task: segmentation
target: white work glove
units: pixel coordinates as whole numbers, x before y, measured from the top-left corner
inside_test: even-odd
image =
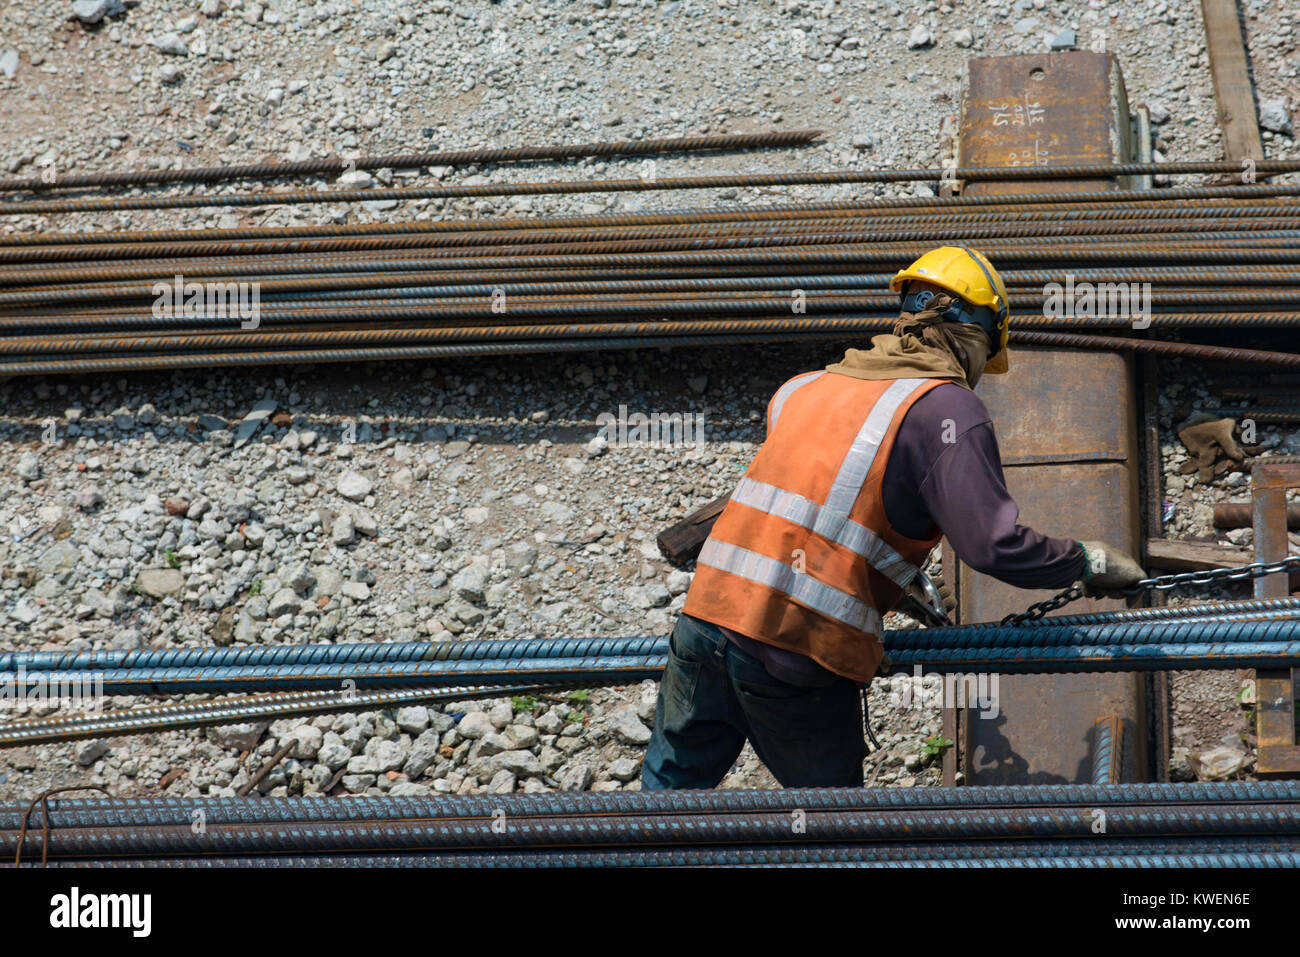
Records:
[[[1085,559],[1082,580],[1084,594],[1090,597],[1105,597],[1120,598],[1127,597],[1123,590],[1148,577],[1140,565],[1125,552],[1097,541],[1078,542],[1085,552]]]

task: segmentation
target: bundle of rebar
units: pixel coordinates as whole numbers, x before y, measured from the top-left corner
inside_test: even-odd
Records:
[[[527,642],[485,641],[456,643],[473,649],[464,654],[438,655],[438,643],[420,642],[272,646],[250,649],[191,649],[175,652],[131,652],[119,660],[112,652],[28,666],[23,654],[11,654],[12,666],[0,672],[0,681],[33,698],[41,688],[68,687],[94,688],[103,696],[357,689],[375,690],[411,687],[452,688],[579,683],[625,684],[658,676],[667,661],[668,639],[660,636],[571,640],[539,639]],[[934,673],[994,672],[1030,673],[1283,667],[1300,658],[1300,617],[1246,621],[1221,616],[1188,620],[1160,619],[1084,625],[986,626],[918,629],[887,632],[884,642],[889,659],[882,673],[909,673],[915,666]],[[507,646],[494,656],[493,645]]]
[[[1300,788],[1293,782],[1035,786],[919,789],[797,789],[770,791],[559,793],[453,797],[55,799],[0,807],[0,857],[11,866],[81,866],[110,862],[117,866],[429,866],[462,867],[834,865],[1027,866],[1149,866],[1160,861],[1207,866],[1294,866],[1300,862]]]
[[[860,198],[541,218],[432,218],[427,208],[411,221],[194,230],[21,232],[0,236],[0,375],[402,359],[861,338],[891,329],[900,303],[888,286],[895,272],[936,244],[972,244],[990,257],[1007,283],[1016,344],[1132,350],[1210,360],[1300,367],[1297,353],[1170,341],[1197,331],[1300,326],[1300,186],[1280,182],[1073,193],[1050,190],[1013,196],[877,196],[880,184],[938,179],[1059,181],[1154,170],[1136,166],[936,170],[859,170],[345,190],[234,193],[210,187],[212,182],[294,173],[284,166],[73,176],[48,188],[198,183],[200,192],[20,199],[0,204],[0,214],[57,215],[80,210],[359,202],[384,199],[426,202],[492,196],[857,184]],[[730,148],[800,145],[810,137],[756,134]],[[568,155],[631,155],[637,144],[587,144]],[[1154,172],[1221,173],[1222,164],[1164,164]],[[1266,172],[1294,172],[1296,161],[1275,161]],[[40,189],[30,181],[0,182],[0,189]],[[427,156],[371,158],[423,165]],[[325,160],[300,172],[333,171]],[[705,148],[677,140],[675,151]],[[661,142],[640,152],[670,152]]]
[[[170,649],[158,651],[19,652],[0,653],[0,686],[7,700],[55,704],[55,713],[0,722],[0,747],[117,734],[143,733],[267,717],[359,710],[624,684],[659,677],[667,662],[669,639],[658,637],[406,642]],[[992,673],[1058,673],[1291,667],[1300,661],[1300,602],[1284,600],[1230,602],[1080,616],[1030,625],[985,625],[886,631],[881,675],[930,674],[960,678]],[[104,700],[122,696],[194,695],[235,695],[211,700],[172,700],[140,707],[108,709]]]

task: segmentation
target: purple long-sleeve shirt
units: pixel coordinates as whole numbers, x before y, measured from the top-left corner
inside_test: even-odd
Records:
[[[892,526],[905,536],[922,539],[938,526],[959,558],[976,570],[1021,588],[1064,588],[1078,579],[1083,571],[1084,553],[1077,541],[1049,537],[1018,523],[1018,508],[1006,488],[997,441],[988,412],[978,395],[960,386],[948,382],[925,393],[906,413],[887,463],[882,488],[886,514]],[[723,629],[729,638],[744,650],[762,659],[772,675],[796,685],[823,685],[835,676],[810,659]]]

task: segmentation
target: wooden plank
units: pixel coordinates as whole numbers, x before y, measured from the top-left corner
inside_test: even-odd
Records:
[[[1211,69],[1215,90],[1225,159],[1235,162],[1248,159],[1260,160],[1264,157],[1244,40],[1236,0],[1202,0],[1202,10]]]
[[[941,735],[955,744],[945,749],[942,756],[942,764],[943,786],[952,787],[956,785],[956,776],[958,769],[958,755],[959,751],[957,743],[960,739],[958,731],[958,713],[956,707],[943,707]]]
[[[1250,549],[1219,545],[1215,543],[1183,541],[1167,539],[1149,539],[1146,543],[1146,565],[1179,572],[1190,571],[1201,571],[1247,564],[1254,560]]]
[[[729,494],[707,504],[689,515],[684,519],[660,533],[656,540],[661,553],[670,564],[681,565],[697,557],[714,524],[730,498]]]

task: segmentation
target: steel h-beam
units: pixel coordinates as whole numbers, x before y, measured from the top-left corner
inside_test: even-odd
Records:
[[[1131,358],[1111,353],[1045,349],[1013,349],[1009,376],[983,378],[977,390],[988,406],[1000,440],[1008,486],[1021,508],[1021,520],[1050,535],[1103,539],[1140,555],[1135,369]],[[1131,135],[1128,104],[1119,64],[1112,54],[1077,52],[973,59],[961,135],[961,166],[1100,165],[1131,159]],[[998,718],[984,721],[972,711],[962,715],[966,780],[972,784],[1082,783],[1092,779],[1097,742],[1094,724],[1099,714],[1113,715],[1124,729],[1122,781],[1148,780],[1146,680],[1134,673],[1098,675],[1009,675],[1001,677]],[[962,622],[995,620],[1050,593],[1015,589],[957,564],[949,553],[944,566],[956,572]],[[962,195],[1010,194],[1041,189],[1041,183],[975,182]],[[1129,182],[1100,178],[1057,185],[1082,190],[1129,188]],[[1116,608],[1115,602],[1090,602],[1066,612]]]

